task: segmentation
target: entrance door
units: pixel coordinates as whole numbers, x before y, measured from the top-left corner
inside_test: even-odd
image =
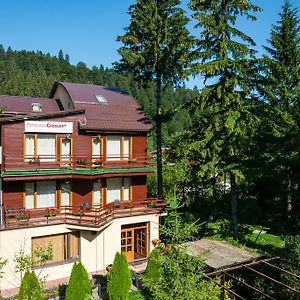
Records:
[[[134,233],[135,241],[135,251],[138,257],[139,256],[141,257],[139,258],[146,257],[147,257],[147,227],[141,227],[143,228],[139,228],[135,229]]]
[[[127,259],[127,261],[131,261],[134,260],[134,228],[127,228],[121,230],[121,250],[125,255]]]

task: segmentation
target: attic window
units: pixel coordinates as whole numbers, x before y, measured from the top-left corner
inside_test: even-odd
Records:
[[[42,112],[42,105],[39,103],[32,103],[32,112]]]
[[[106,98],[104,96],[100,95],[95,95],[96,98],[99,103],[104,104],[108,104],[108,102]]]

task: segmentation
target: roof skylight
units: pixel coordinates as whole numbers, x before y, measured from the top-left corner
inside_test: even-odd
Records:
[[[100,95],[95,95],[96,98],[99,103],[104,104],[108,104],[108,102],[106,98],[104,96]]]

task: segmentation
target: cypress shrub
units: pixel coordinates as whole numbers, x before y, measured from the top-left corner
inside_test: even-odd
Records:
[[[131,272],[128,266],[126,258],[124,254],[117,252],[114,259],[113,266],[111,271],[108,275],[108,280],[107,289],[110,300],[124,300],[128,299],[131,286],[132,282],[131,276]]]
[[[160,255],[157,249],[154,249],[151,253],[151,254],[148,261],[144,276],[144,280],[150,280],[154,284],[158,284],[161,279],[162,273],[162,260]]]
[[[40,283],[34,271],[30,272],[26,272],[22,280],[19,292],[17,298],[19,300],[43,300],[44,296],[42,288]]]
[[[92,291],[91,284],[89,279],[88,274],[81,262],[77,263],[74,263],[68,285],[66,289],[66,300],[84,300],[89,299],[90,296]]]

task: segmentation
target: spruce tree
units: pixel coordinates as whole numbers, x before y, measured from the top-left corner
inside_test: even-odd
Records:
[[[235,26],[239,17],[244,16],[251,20],[255,20],[254,13],[261,9],[247,0],[242,1],[238,0],[227,1],[223,0],[190,0],[190,7],[193,12],[192,16],[197,23],[195,28],[201,28],[200,36],[197,43],[197,57],[199,61],[195,68],[195,74],[200,74],[205,78],[204,87],[198,100],[191,107],[192,111],[197,110],[198,114],[193,126],[195,142],[190,145],[190,149],[194,149],[194,159],[199,167],[198,175],[207,178],[213,178],[224,173],[229,174],[231,189],[231,210],[234,239],[238,239],[237,198],[236,177],[241,174],[244,155],[243,150],[249,146],[249,139],[253,133],[254,127],[254,120],[248,106],[251,102],[253,86],[251,80],[251,76],[254,72],[254,62],[255,52],[251,47],[255,45],[254,41]],[[244,147],[247,140],[248,145]]]
[[[264,56],[265,65],[263,71],[267,80],[264,88],[265,96],[265,100],[273,106],[276,106],[284,110],[288,110],[296,108],[300,109],[300,26],[299,19],[297,16],[297,9],[292,8],[288,0],[286,0],[279,15],[280,19],[277,23],[277,25],[272,25],[270,37],[268,40],[269,46],[264,47],[269,56]]]
[[[114,259],[112,271],[108,275],[108,280],[107,289],[110,300],[127,300],[130,290],[132,282],[131,276],[131,272],[128,266],[126,258],[124,254],[117,252]]]
[[[300,22],[297,16],[297,10],[292,8],[289,1],[285,0],[280,13],[280,18],[276,25],[272,26],[270,37],[268,41],[269,46],[264,47],[268,54],[264,56],[262,67],[262,77],[260,81],[259,89],[265,103],[269,104],[270,108],[266,117],[265,124],[270,120],[274,120],[272,126],[275,129],[261,132],[271,132],[273,137],[269,144],[263,143],[262,148],[265,154],[263,157],[266,167],[273,168],[275,176],[281,179],[278,188],[280,198],[284,199],[287,216],[290,217],[295,200],[292,194],[297,194],[296,190],[298,185],[299,151],[300,142],[298,137],[300,133],[300,113]],[[263,135],[261,140],[265,141],[266,139]]]
[[[193,44],[193,39],[186,27],[189,21],[185,15],[185,11],[179,7],[181,1],[177,0],[137,0],[136,4],[130,6],[129,10],[129,14],[131,18],[130,25],[125,30],[125,34],[116,39],[124,44],[118,51],[121,56],[121,60],[115,64],[117,70],[130,73],[137,79],[149,84],[154,80],[156,87],[156,114],[155,119],[157,151],[157,166],[158,196],[163,197],[162,159],[161,146],[161,128],[163,120],[163,116],[161,104],[161,96],[163,84],[168,83],[178,84],[187,74],[186,72],[191,58],[190,50]]]

